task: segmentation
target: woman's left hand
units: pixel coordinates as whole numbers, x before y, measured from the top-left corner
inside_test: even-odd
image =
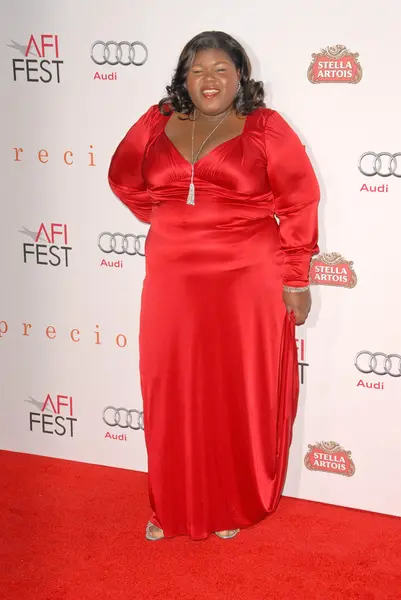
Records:
[[[306,320],[310,311],[311,307],[311,296],[309,288],[308,290],[301,292],[293,292],[283,291],[283,300],[286,306],[288,312],[292,312],[294,313],[296,325],[302,325]]]

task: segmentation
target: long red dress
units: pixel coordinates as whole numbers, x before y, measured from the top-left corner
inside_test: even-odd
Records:
[[[144,409],[144,426],[148,457],[150,501],[154,513],[151,521],[162,528],[166,537],[184,534],[200,540],[215,531],[245,527],[256,523],[276,508],[284,485],[293,422],[297,408],[298,380],[294,316],[287,313],[282,297],[282,285],[307,286],[310,256],[317,252],[317,207],[320,189],[304,147],[295,133],[276,111],[261,108],[248,115],[242,134],[222,144],[200,159],[195,166],[196,206],[186,205],[191,167],[163,132],[168,119],[153,105],[128,132],[113,156],[108,177],[113,191],[140,220],[151,224],[146,243],[146,266],[140,322],[140,370]]]

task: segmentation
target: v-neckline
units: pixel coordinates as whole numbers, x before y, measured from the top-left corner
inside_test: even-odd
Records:
[[[249,114],[245,118],[245,122],[242,131],[237,135],[219,144],[195,162],[194,165],[196,165],[208,157],[223,146],[231,142],[240,138],[244,135],[247,126]],[[174,113],[172,113],[168,119],[165,125],[162,130],[162,133],[167,140],[170,145],[186,164],[190,166],[193,164],[185,158],[178,149],[172,141],[168,136],[165,129],[168,123],[172,117]]]

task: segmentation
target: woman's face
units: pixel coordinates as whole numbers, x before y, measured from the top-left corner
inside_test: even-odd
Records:
[[[197,109],[206,115],[214,116],[225,112],[232,104],[237,91],[239,77],[239,73],[229,56],[223,50],[207,49],[196,52],[192,66],[187,76],[187,90],[194,105]]]

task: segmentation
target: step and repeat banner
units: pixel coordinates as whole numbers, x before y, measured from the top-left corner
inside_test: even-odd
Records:
[[[345,7],[324,5],[316,0],[292,0],[269,7],[259,0],[244,14],[244,3],[207,0],[185,12],[176,0],[169,3],[121,0],[117,6],[103,0],[35,1],[16,0],[4,7],[0,26],[2,206],[0,224],[0,445],[3,449],[145,471],[147,467],[138,365],[138,327],[147,226],[135,219],[110,191],[106,174],[113,151],[134,121],[164,94],[182,47],[192,36],[206,29],[225,30],[242,42],[251,57],[255,77],[265,82],[267,105],[280,111],[302,138],[318,175],[322,192],[320,211],[320,254],[313,259],[310,272],[314,306],[306,326],[296,329],[301,389],[285,495],[401,516],[400,462],[401,458],[401,271],[399,265],[401,238],[401,98],[399,30],[401,6],[398,0],[384,0],[373,13],[362,0],[350,0]]]

